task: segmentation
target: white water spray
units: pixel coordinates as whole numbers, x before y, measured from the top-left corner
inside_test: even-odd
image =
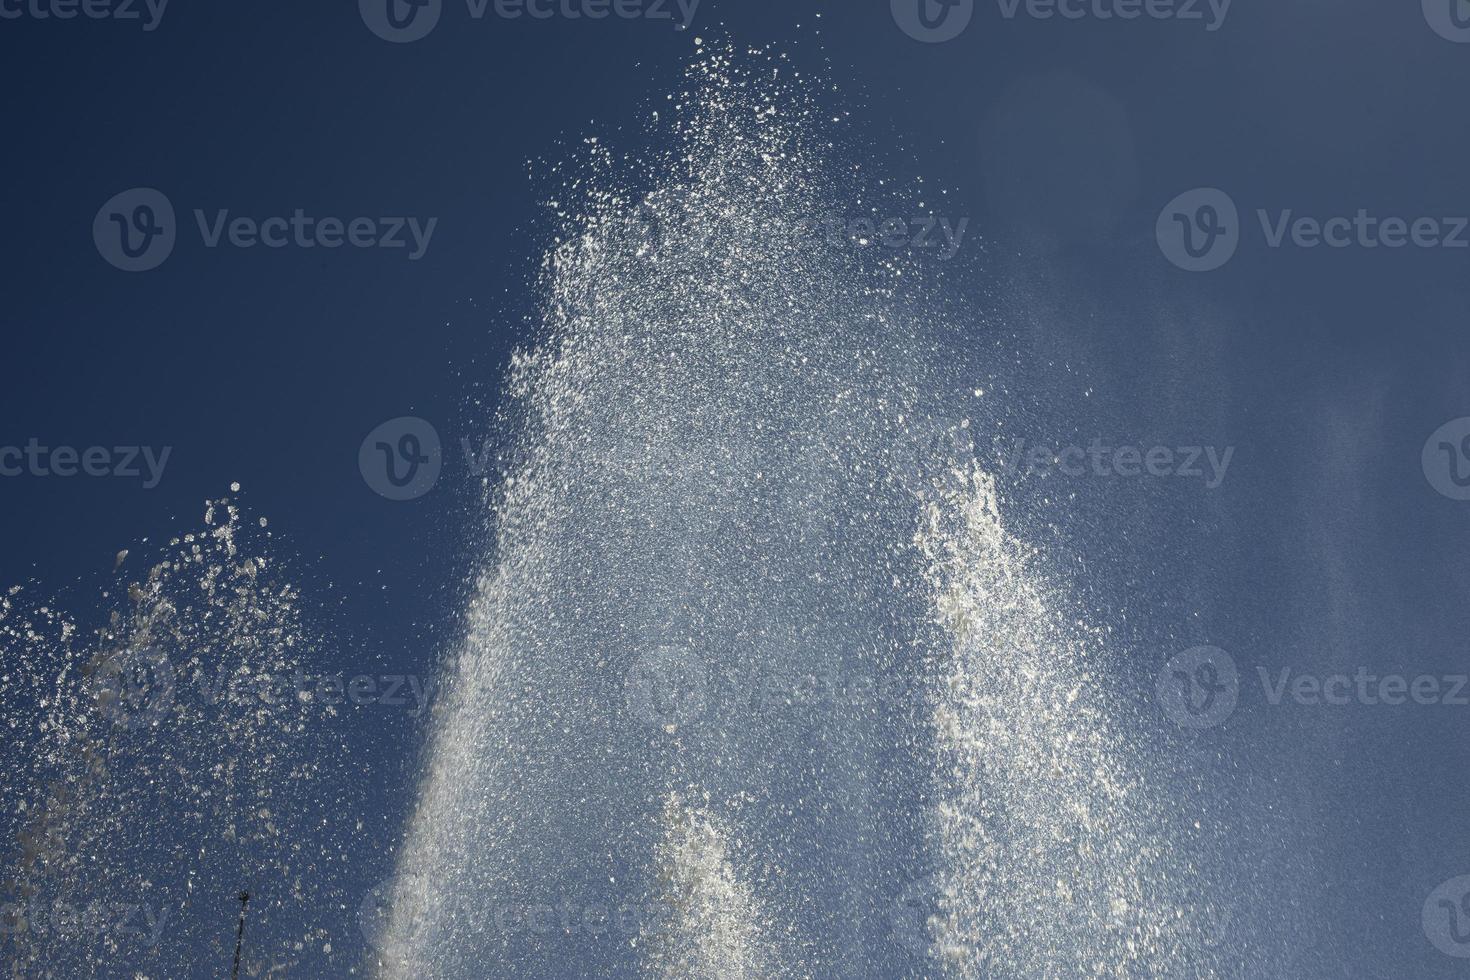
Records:
[[[547,258],[542,342],[517,358],[510,383],[521,439],[494,503],[496,548],[470,611],[400,862],[390,918],[373,963],[382,977],[550,976],[998,976],[1126,976],[1137,970],[1210,972],[1209,960],[1191,957],[1194,876],[1099,682],[1105,634],[1074,625],[1045,591],[1024,548],[1002,530],[986,476],[951,438],[983,427],[990,410],[952,341],[952,311],[919,260],[803,236],[816,218],[873,212],[859,167],[843,167],[834,123],[776,56],[705,54],[652,132],[670,148],[630,181],[600,141],[589,141],[589,172],[568,178],[559,214],[570,230]],[[678,912],[668,930],[601,928],[607,909],[660,909],[673,896]],[[934,909],[900,930],[902,902],[916,897]]]

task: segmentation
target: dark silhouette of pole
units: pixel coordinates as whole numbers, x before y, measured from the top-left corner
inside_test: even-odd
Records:
[[[243,937],[246,919],[246,913],[250,896],[249,892],[241,892],[239,897],[241,905],[237,931],[237,943],[234,958],[234,963],[232,975],[232,980],[238,980],[243,946]]]

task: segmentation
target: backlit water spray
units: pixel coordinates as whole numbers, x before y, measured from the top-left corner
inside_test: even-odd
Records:
[[[660,151],[634,165],[590,139],[576,171],[553,167],[561,236],[545,260],[538,344],[516,358],[508,385],[517,440],[493,500],[495,544],[471,607],[394,879],[381,890],[387,920],[373,935],[372,967],[380,977],[586,976],[721,977],[1033,977],[1212,976],[1219,970],[1199,930],[1213,914],[1185,839],[1108,689],[1107,632],[1086,626],[1047,583],[1045,562],[1005,529],[992,483],[971,448],[994,435],[1006,396],[978,380],[983,357],[960,346],[962,323],[926,256],[812,233],[826,221],[936,213],[921,186],[896,189],[853,163],[842,120],[810,95],[820,88],[765,52],[704,52],[646,128]]]
[[[114,582],[101,594],[102,622],[88,620],[17,585],[0,594],[0,704],[8,755],[0,773],[4,867],[0,877],[0,976],[34,978],[229,976],[236,955],[242,976],[329,975],[344,958],[322,911],[345,902],[339,875],[358,848],[349,800],[333,800],[327,787],[349,785],[333,707],[289,688],[289,678],[319,652],[296,591],[271,553],[268,530],[246,522],[235,499],[208,502],[200,526],[161,543],[142,542],[117,556]],[[251,892],[248,944],[237,930],[245,887]]]

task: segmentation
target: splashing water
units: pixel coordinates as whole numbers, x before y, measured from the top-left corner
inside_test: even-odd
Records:
[[[323,810],[321,786],[344,755],[319,724],[332,707],[311,704],[285,689],[309,647],[294,588],[279,579],[230,500],[209,503],[201,530],[175,539],[141,578],[102,596],[113,609],[107,624],[89,630],[51,604],[29,604],[18,586],[0,598],[0,698],[9,750],[0,778],[7,869],[0,886],[4,920],[0,944],[7,976],[72,978],[112,976],[171,977],[226,974],[232,958],[239,889],[252,890],[252,947],[244,975],[259,976],[330,961],[331,940],[309,913],[335,898],[329,879],[351,851],[347,835],[333,832],[342,814]]]
[[[1266,972],[1217,934],[1230,915],[1216,824],[1149,747],[1148,724],[1129,707],[1124,657],[1002,511],[1000,493],[972,446],[1002,428],[1007,397],[986,375],[974,328],[925,257],[819,232],[830,221],[925,215],[923,196],[868,177],[863,148],[778,55],[704,51],[645,134],[657,149],[633,163],[589,138],[580,171],[553,165],[560,236],[542,266],[539,342],[513,359],[507,415],[518,435],[492,499],[494,546],[467,612],[394,876],[362,901],[337,885],[355,853],[342,746],[330,723],[336,709],[288,683],[312,661],[301,599],[230,499],[210,501],[199,532],[118,553],[107,623],[86,623],[17,587],[0,596],[0,704],[9,756],[1,772],[0,963],[10,977],[225,976],[240,891],[252,892],[247,977],[355,973],[320,910],[359,910],[372,973],[384,979],[581,976],[751,980],[766,977],[1214,977]]]
[[[647,931],[650,967],[655,975],[672,980],[703,980],[710,977],[749,980],[777,976],[796,976],[791,970],[781,968],[775,952],[764,935],[749,889],[737,878],[728,856],[729,832],[704,808],[689,808],[678,794],[670,794],[664,809],[665,838],[656,849],[659,882],[664,889],[664,904],[671,914],[670,921]]]
[[[998,511],[994,480],[973,464],[941,488],[925,505],[919,543],[929,561],[937,618],[951,640],[953,655],[941,673],[934,717],[939,763],[940,802],[935,815],[943,859],[937,881],[936,949],[951,973],[964,977],[1048,977],[1212,976],[1219,970],[1207,948],[1203,924],[1220,912],[1197,892],[1196,871],[1180,858],[1201,849],[1173,828],[1137,752],[1106,711],[1106,633],[1064,620],[1062,603],[1047,591],[1036,554],[1006,532]]]
[[[565,178],[570,202],[556,205],[568,231],[545,261],[543,341],[516,359],[509,385],[521,440],[494,502],[496,549],[468,612],[464,645],[447,669],[449,687],[372,961],[382,977],[597,976],[785,977],[1211,975],[1211,963],[1191,954],[1194,874],[1099,683],[1105,634],[1073,624],[1039,582],[1036,558],[1002,528],[986,475],[964,451],[986,413],[931,271],[918,258],[818,240],[802,231],[825,217],[882,214],[858,167],[843,168],[838,127],[776,56],[705,52],[650,134],[666,151],[630,178],[600,141],[589,141],[589,173]]]

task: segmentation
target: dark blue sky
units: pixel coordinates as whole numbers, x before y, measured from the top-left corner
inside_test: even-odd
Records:
[[[482,555],[478,489],[459,444],[480,444],[510,350],[527,339],[533,278],[550,230],[535,173],[590,131],[638,151],[638,109],[676,86],[696,34],[788,46],[795,65],[829,75],[878,167],[898,159],[947,195],[933,208],[971,225],[950,283],[977,302],[976,345],[995,346],[1032,442],[1236,447],[1221,488],[1082,480],[1068,509],[1017,494],[1016,509],[1088,558],[1100,602],[1129,604],[1140,635],[1140,678],[1187,645],[1229,648],[1251,680],[1257,663],[1325,673],[1367,665],[1410,675],[1470,670],[1464,597],[1470,504],[1434,492],[1419,458],[1430,432],[1470,412],[1470,248],[1272,248],[1255,212],[1449,219],[1470,213],[1464,173],[1470,129],[1455,100],[1470,86],[1470,48],[1437,35],[1416,3],[1236,0],[1218,31],[1199,21],[1005,18],[998,3],[980,3],[965,33],[945,43],[920,44],[900,31],[886,1],[702,0],[689,33],[665,21],[472,18],[453,0],[428,38],[400,46],[376,38],[349,3],[170,4],[155,31],[135,21],[0,19],[0,131],[3,135],[0,445],[172,447],[162,481],[28,475],[0,478],[0,586],[32,580],[85,602],[119,550],[196,526],[203,502],[239,480],[251,517],[265,516],[337,648],[320,654],[324,670],[427,673],[457,634],[462,591]],[[1464,762],[1470,707],[1303,709],[1301,742],[1263,744],[1235,730],[1246,764],[1313,774],[1309,795],[1323,843],[1320,890],[1322,976],[1458,976],[1463,968],[1424,940],[1420,904],[1440,882],[1470,871]],[[401,249],[206,248],[193,209],[263,218],[275,215],[439,219],[422,258]],[[378,424],[408,414],[432,420],[447,446],[443,477],[427,497],[396,503],[374,493],[358,471],[359,444]],[[415,723],[391,712],[359,718],[353,737],[376,786],[370,819],[383,845],[356,870],[365,886],[382,877],[411,785]],[[177,209],[179,242],[159,269],[131,274],[108,265],[93,242],[93,220],[109,198],[136,186],[160,189]],[[1223,269],[1193,274],[1169,264],[1154,237],[1161,208],[1201,186],[1223,189],[1239,208],[1243,241]],[[1267,716],[1260,688],[1247,681],[1245,718]]]

